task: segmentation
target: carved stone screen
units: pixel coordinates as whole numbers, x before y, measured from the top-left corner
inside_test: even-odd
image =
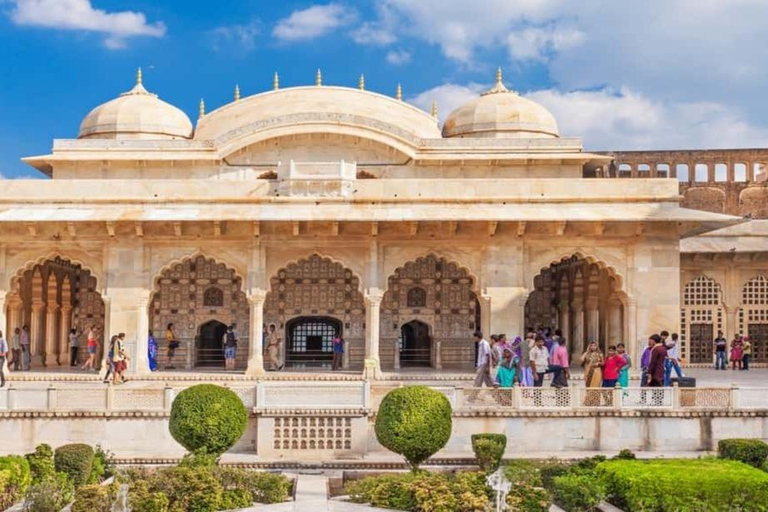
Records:
[[[692,363],[712,363],[711,344],[713,340],[704,338],[700,333],[710,331],[716,336],[718,330],[724,330],[723,319],[724,310],[722,306],[722,288],[715,280],[703,275],[699,275],[686,284],[683,291],[682,298],[680,336],[681,346],[681,357]]]
[[[388,288],[382,303],[380,330],[381,334],[380,357],[383,369],[393,369],[400,355],[395,353],[403,324],[417,319],[431,327],[431,356],[432,366],[449,368],[470,368],[473,363],[474,348],[471,337],[478,324],[479,308],[474,291],[474,280],[467,270],[455,263],[430,255],[407,263],[395,271],[388,281]],[[412,290],[423,290],[423,306],[413,306],[415,297]],[[440,355],[435,349],[440,346]]]
[[[152,300],[150,310],[150,324],[158,341],[161,345],[161,354],[165,353],[164,341],[163,337],[167,324],[173,323],[175,334],[182,343],[175,356],[178,360],[176,366],[194,366],[197,360],[196,353],[202,342],[200,327],[213,319],[226,325],[236,324],[236,332],[239,341],[236,362],[236,368],[244,368],[247,362],[249,325],[249,304],[243,291],[241,280],[231,268],[210,258],[198,256],[183,261],[163,270],[156,282],[156,292]]]
[[[301,317],[320,317],[336,319],[341,322],[343,336],[346,342],[346,367],[354,369],[362,368],[364,356],[364,332],[365,308],[358,277],[340,263],[316,254],[282,268],[270,279],[270,291],[267,295],[264,312],[265,324],[274,324],[281,341],[281,357],[285,357],[285,341],[289,334],[286,330],[291,320]]]
[[[741,306],[739,310],[739,333],[749,336],[753,348],[752,357],[754,361],[763,363],[768,361],[768,278],[763,275],[757,275],[746,283],[742,289]]]

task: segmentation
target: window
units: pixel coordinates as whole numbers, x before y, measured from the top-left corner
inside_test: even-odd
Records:
[[[409,290],[407,296],[407,307],[417,308],[426,307],[426,291],[419,287],[414,287]]]
[[[736,163],[734,166],[734,182],[747,182],[747,168],[746,164],[742,163]]]
[[[295,320],[289,325],[290,337],[289,353],[313,353],[317,355],[321,353],[332,353],[332,342],[335,336],[340,332],[341,326],[339,321],[334,319],[326,318],[303,317]]]
[[[728,182],[728,172],[726,164],[720,163],[715,165],[715,182]]]
[[[659,164],[656,166],[658,178],[659,177],[668,178],[670,177],[670,165],[668,164]]]
[[[204,307],[223,307],[223,291],[216,287],[211,287],[206,289],[204,293],[203,302]]]
[[[686,164],[676,164],[676,171],[679,182],[690,182],[689,170],[689,166]]]
[[[697,182],[709,182],[709,177],[708,175],[709,169],[707,164],[695,164],[694,180]]]

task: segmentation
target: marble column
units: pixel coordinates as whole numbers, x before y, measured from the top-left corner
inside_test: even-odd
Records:
[[[587,341],[597,341],[599,346],[601,346],[605,352],[607,340],[600,340],[599,331],[599,303],[596,297],[595,299],[589,299],[586,304],[587,337]]]
[[[609,306],[608,313],[608,339],[611,344],[615,344],[621,342],[627,343],[624,339],[621,322],[621,302],[616,298],[610,298],[608,305]]]
[[[30,330],[30,366],[36,363],[35,358],[37,358],[41,352],[40,348],[44,341],[44,324],[44,317],[43,313],[44,309],[44,304],[41,302],[37,303],[33,302],[31,309]]]
[[[267,292],[266,290],[258,289],[252,291],[248,298],[251,308],[250,315],[249,338],[249,348],[248,361],[246,371],[246,375],[251,376],[259,376],[265,374],[263,354],[264,349],[263,344],[264,312],[264,308]]]
[[[23,310],[22,308],[23,304],[17,295],[8,301],[7,310],[8,311],[7,326],[6,338],[9,339],[13,334],[16,328],[22,329],[23,323]]]
[[[585,350],[584,329],[584,310],[582,304],[578,303],[571,304],[571,308],[573,316],[572,335],[573,341],[572,350],[574,354],[580,354]]]
[[[140,375],[150,374],[148,351],[149,321],[149,313],[148,309],[149,303],[149,293],[142,293],[137,299],[137,305],[138,309],[137,316],[137,321],[135,337],[135,350],[134,361],[129,366],[133,373]]]
[[[372,288],[367,291],[364,297],[366,308],[365,356],[364,363],[364,376],[369,379],[376,379],[380,377],[381,369],[379,351],[380,329],[380,310],[384,292],[377,288]]]
[[[725,315],[725,324],[723,330],[728,341],[733,340],[738,333],[737,316],[738,308],[730,305],[724,305]],[[715,323],[713,331],[713,334],[717,335],[717,326]]]
[[[42,356],[43,366],[46,367],[57,359],[57,354],[58,342],[57,344],[58,335],[57,322],[59,314],[59,307],[55,304],[50,304],[46,307],[45,326],[45,335],[44,352]]]
[[[626,334],[626,341],[625,343],[630,352],[630,356],[633,361],[639,361],[640,348],[647,346],[647,340],[638,340],[637,327],[637,299],[628,296],[625,311],[625,320],[624,327]]]
[[[8,332],[9,323],[6,314],[6,305],[7,293],[4,291],[0,291],[0,331],[2,331],[5,339],[9,346],[9,352],[6,354],[4,366],[0,370],[4,372],[4,375],[7,375],[8,365],[8,360],[11,355],[10,352],[10,342],[12,333]]]
[[[558,327],[562,332],[564,337],[566,337],[566,346],[569,347],[569,352],[573,354],[574,353],[574,345],[570,330],[570,305],[566,302],[564,302],[559,305],[558,314]]]
[[[70,356],[69,355],[69,333],[71,329],[72,321],[72,307],[69,305],[64,305],[60,308],[59,329],[59,333],[58,338],[59,342],[58,359],[58,366],[69,365]]]
[[[478,329],[483,332],[486,337],[490,336],[491,332],[491,297],[488,295],[480,295],[478,296],[480,307],[480,312],[481,324]],[[476,330],[478,327],[476,325]]]

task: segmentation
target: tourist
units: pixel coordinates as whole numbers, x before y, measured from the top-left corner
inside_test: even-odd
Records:
[[[568,379],[570,379],[569,366],[570,366],[568,352],[563,338],[560,335],[553,343],[554,350],[551,356],[551,361],[552,365],[560,367],[563,371],[556,373],[552,381],[552,387],[560,388],[564,388],[568,386]]]
[[[3,331],[0,331],[0,387],[4,387],[5,383],[5,378],[4,371],[6,360],[8,353],[9,349],[8,344],[3,335]]]
[[[234,370],[235,368],[236,353],[238,341],[235,331],[235,324],[229,325],[225,334],[223,337],[222,342],[225,358],[225,370]]]
[[[502,354],[504,350],[508,350],[513,351],[513,349],[506,336],[507,335],[503,333],[498,335],[499,341],[499,348]]]
[[[99,344],[97,339],[98,329],[96,325],[92,325],[89,330],[87,337],[87,341],[86,346],[88,354],[88,358],[82,367],[83,370],[95,371],[97,352],[98,352]]]
[[[344,341],[340,334],[336,335],[332,341],[333,356],[332,365],[332,371],[336,371],[342,368],[342,362],[344,350]]]
[[[542,387],[545,374],[553,372],[549,368],[549,352],[546,347],[544,338],[540,335],[536,335],[534,347],[530,350],[530,364],[533,376],[534,383],[534,387]]]
[[[737,335],[732,342],[731,346],[730,355],[730,360],[732,364],[732,370],[736,370],[737,365],[740,371],[742,368],[742,358],[743,354],[742,349],[742,343],[740,337]]]
[[[616,347],[617,347],[617,353],[624,358],[625,362],[621,369],[619,373],[618,383],[620,387],[626,389],[629,384],[629,369],[631,368],[632,362],[631,357],[626,351],[625,345],[623,343],[619,343]]]
[[[31,361],[30,344],[30,339],[29,326],[24,324],[20,336],[20,342],[22,354],[22,370],[26,371],[30,370]]]
[[[671,374],[673,369],[675,370],[678,379],[682,378],[683,374],[680,367],[678,353],[678,333],[673,333],[670,340],[666,342],[667,352],[667,359],[665,363],[665,372],[664,385],[668,387],[671,386]]]
[[[750,341],[748,337],[742,337],[742,370],[747,371],[749,370],[749,361],[751,357],[752,353],[752,346]]]
[[[488,341],[484,339],[482,331],[474,331],[473,338],[477,346],[476,377],[474,383],[474,387],[482,387],[484,383],[487,387],[494,387],[494,383],[491,379],[490,371],[491,363],[491,350]]]
[[[490,335],[491,359],[491,378],[495,383],[498,367],[502,360],[503,353],[503,349],[500,342],[500,337],[497,335]]]
[[[530,387],[534,385],[533,374],[530,365],[530,352],[535,344],[535,335],[533,332],[529,332],[525,340],[522,340],[519,346],[520,348],[520,363],[522,376],[521,379],[521,386]]]
[[[69,333],[68,337],[69,341],[70,357],[70,367],[76,367],[79,348],[79,336],[76,328],[72,328]]]
[[[14,331],[11,337],[11,350],[13,358],[13,372],[21,370],[22,351],[22,347],[20,341],[21,330],[17,326]]]
[[[110,383],[110,377],[115,373],[114,360],[115,347],[117,340],[117,336],[113,335],[110,339],[110,341],[107,347],[105,361],[107,368],[103,381],[105,383]]]
[[[268,357],[271,364],[271,370],[276,371],[282,370],[283,366],[280,362],[279,357],[279,349],[280,341],[274,324],[269,324],[269,331],[267,347]]]
[[[599,349],[596,341],[591,341],[588,346],[587,350],[581,357],[581,364],[584,368],[585,374],[585,386],[588,388],[594,388],[601,387],[603,378],[602,375],[602,366],[604,362],[604,358],[602,353]]]
[[[501,362],[498,367],[495,383],[502,388],[512,388],[518,380],[519,358],[508,348],[503,351]]]
[[[175,354],[175,350],[181,345],[174,331],[174,323],[169,323],[166,330],[165,334],[165,338],[167,349],[167,363],[164,369],[175,369],[175,366],[173,364],[173,359]]]
[[[716,358],[715,363],[715,370],[726,370],[727,362],[726,364],[726,359],[727,341],[724,337],[722,331],[718,331],[718,335],[713,343],[714,345]]]
[[[618,382],[620,372],[627,362],[623,356],[617,353],[616,346],[609,346],[608,349],[607,356],[603,364],[603,375],[602,388],[614,388]]]
[[[124,372],[126,371],[129,358],[124,349],[124,344],[125,334],[120,332],[114,341],[112,358],[113,378],[113,384],[123,383],[127,381],[124,376]]]
[[[650,387],[663,387],[664,383],[665,364],[667,357],[667,350],[660,335],[654,334],[649,338],[653,340],[654,345],[651,351],[651,355],[647,373],[647,382]]]
[[[157,342],[151,330],[148,333],[148,362],[150,371],[156,371],[157,367],[157,357],[158,349]]]

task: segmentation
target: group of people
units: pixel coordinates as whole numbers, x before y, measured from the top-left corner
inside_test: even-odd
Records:
[[[728,354],[728,343],[724,336],[722,331],[718,331],[718,335],[713,342],[715,353],[715,370],[726,370],[728,359],[732,364],[732,371],[737,369],[747,371],[749,370],[749,364],[752,353],[752,344],[748,337],[737,334],[731,343],[730,351]]]
[[[525,387],[541,387],[547,374],[552,374],[551,386],[558,388],[567,387],[570,378],[569,357],[566,340],[559,329],[541,327],[528,333],[524,340],[519,335],[510,344],[505,334],[491,335],[490,342],[485,339],[482,332],[476,331],[473,336],[477,349],[477,357],[475,386],[510,387],[517,385]],[[629,387],[629,373],[633,363],[624,343],[609,346],[604,355],[596,341],[590,341],[585,352],[579,357],[579,363],[584,369],[585,386],[589,388],[613,388],[617,386],[624,388]],[[683,377],[678,352],[678,335],[664,331],[649,337],[648,345],[641,357],[641,386],[671,386],[673,371],[679,379]]]
[[[30,332],[28,324],[20,328],[15,328],[9,340],[4,337],[2,331],[0,331],[0,348],[4,348],[0,352],[4,364],[6,359],[12,367],[12,371],[29,371],[31,364],[30,339]],[[2,381],[4,384],[4,377]]]
[[[236,332],[236,324],[230,324],[227,328],[221,340],[221,349],[224,355],[226,370],[235,370],[235,364],[239,339]],[[175,352],[180,347],[181,343],[175,332],[173,323],[168,323],[164,336],[166,344],[166,364],[163,369],[176,369],[174,364]],[[148,337],[148,353],[149,367],[150,371],[156,371],[159,366],[159,346],[153,333],[150,329]]]

